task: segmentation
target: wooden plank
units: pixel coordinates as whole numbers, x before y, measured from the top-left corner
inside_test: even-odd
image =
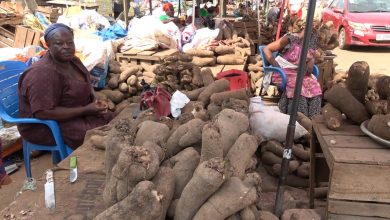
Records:
[[[125,56],[128,55],[135,55],[140,52],[141,52],[141,50],[131,49],[122,53],[121,54]]]
[[[389,149],[385,148],[381,149],[362,149],[340,148],[329,148],[329,150],[333,157],[335,162],[342,163],[360,164],[383,165],[390,166],[390,153]],[[390,183],[389,181],[389,185],[390,187]]]
[[[179,52],[178,51],[177,49],[168,49],[166,50],[160,51],[154,54],[153,56],[156,56],[164,58],[167,56],[170,56],[175,54]]]
[[[333,214],[329,213],[327,219],[330,220],[385,220],[388,218],[372,217],[368,217],[352,215],[343,215]]]
[[[347,201],[343,201],[331,199],[329,199],[328,202],[328,212],[330,213],[337,214],[352,215],[374,217],[379,217],[390,218],[390,204],[373,203],[363,202]]]
[[[33,30],[29,29],[28,28],[25,42],[24,47],[29,46],[31,46],[33,42],[35,34],[36,34]]]
[[[337,130],[332,130],[328,129],[325,123],[317,123],[319,134],[326,136],[327,135],[341,135],[360,136],[366,136],[361,130],[359,126],[346,124],[342,124],[342,126]]]
[[[34,38],[32,44],[33,45],[40,45],[40,40],[41,34],[37,32],[34,36]]]
[[[329,147],[336,148],[353,148],[372,149],[384,149],[385,147],[374,141],[370,138],[366,136],[344,136],[334,135],[330,135],[328,136],[323,136],[324,139],[326,143]]]
[[[387,203],[389,211],[390,209],[390,166],[367,165],[359,164],[349,164],[335,163],[333,168],[328,197],[329,199],[342,200],[347,200],[367,202]]]
[[[14,43],[15,42],[10,39],[6,37],[0,35],[0,41],[5,45],[9,47],[12,47]]]
[[[22,26],[17,26],[16,29],[16,31],[14,45],[13,47],[16,48],[24,48],[25,42],[25,38],[27,34],[27,28]]]
[[[0,27],[0,35],[2,35],[13,40],[14,40],[15,36],[15,34],[6,29],[2,27]]]
[[[151,56],[156,53],[158,52],[156,51],[142,51],[138,53],[137,52],[137,56],[143,55],[144,56]]]

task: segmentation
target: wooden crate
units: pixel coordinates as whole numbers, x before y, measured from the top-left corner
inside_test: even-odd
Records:
[[[15,34],[3,27],[0,27],[0,47],[12,47],[14,43],[15,35]]]
[[[42,35],[42,33],[38,31],[36,31],[25,26],[19,25],[16,27],[16,31],[14,43],[13,47],[16,48],[24,48],[28,46],[35,45],[40,45],[40,38]]]
[[[153,64],[157,64],[162,62],[165,57],[173,55],[178,53],[178,50],[174,49],[170,49],[151,51],[145,51],[133,50],[134,49],[121,53],[117,53],[116,56],[116,60],[119,62],[127,62],[137,64],[146,63]]]

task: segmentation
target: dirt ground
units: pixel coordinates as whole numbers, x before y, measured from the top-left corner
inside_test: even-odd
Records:
[[[354,62],[359,61],[365,61],[369,64],[370,68],[370,74],[377,73],[384,74],[390,76],[390,66],[389,62],[390,58],[390,47],[361,47],[355,46],[348,50],[341,50],[337,48],[332,52],[338,56],[335,59],[335,61],[338,65],[335,70],[343,71],[347,71]]]
[[[0,210],[4,209],[6,207],[11,203],[13,202],[16,195],[21,189],[25,180],[26,177],[24,165],[15,172],[10,175],[13,181],[10,185],[4,186],[0,189],[0,193],[1,197],[0,202]],[[37,158],[31,160],[32,174],[34,178],[38,179],[42,178],[45,171],[53,166],[52,164],[51,155],[49,154],[45,154],[43,155],[42,155]]]

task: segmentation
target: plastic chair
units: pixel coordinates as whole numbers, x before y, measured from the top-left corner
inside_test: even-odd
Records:
[[[285,73],[283,69],[279,67],[275,67],[271,65],[268,61],[265,56],[264,49],[267,46],[262,45],[258,47],[260,48],[259,49],[262,59],[263,66],[264,76],[268,74],[276,73],[280,75],[282,79],[282,82],[278,87],[280,90],[285,91],[287,80],[286,74]],[[313,75],[317,78],[318,78],[319,72],[319,70],[317,66],[315,64],[313,70]],[[274,51],[273,56],[276,57],[278,53]]]
[[[6,122],[18,124],[44,124],[50,128],[56,143],[56,146],[46,146],[34,144],[23,139],[23,152],[25,163],[26,176],[32,179],[30,159],[30,152],[33,150],[52,151],[53,163],[59,158],[61,161],[73,152],[69,147],[65,145],[57,122],[52,120],[42,120],[34,118],[18,118],[19,108],[18,85],[19,79],[26,67],[25,63],[18,61],[2,61],[0,64],[0,117]]]

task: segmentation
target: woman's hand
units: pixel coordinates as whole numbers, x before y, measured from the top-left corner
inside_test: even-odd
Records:
[[[311,60],[307,61],[306,66],[306,75],[311,75],[313,73],[314,65],[314,59],[309,59]]]
[[[84,107],[84,111],[86,115],[90,115],[103,114],[107,112],[108,107],[107,103],[101,100],[96,100],[96,101],[89,104],[85,106]]]

